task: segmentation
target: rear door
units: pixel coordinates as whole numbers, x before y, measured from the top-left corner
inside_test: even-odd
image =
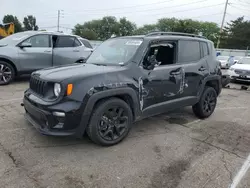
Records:
[[[53,49],[53,66],[63,65],[75,63],[81,59],[81,54],[80,47],[81,49],[81,44],[77,38],[73,36],[58,36],[55,45]]]
[[[180,40],[179,43],[179,49],[178,64],[181,64],[184,72],[185,74],[185,88],[183,93],[183,97],[194,97],[198,95],[199,94],[201,85],[203,80],[209,72],[209,70],[207,62],[207,56],[209,55],[208,46],[206,42],[201,42],[194,40]]]
[[[31,47],[18,48],[18,52],[20,65],[24,71],[29,72],[31,72],[35,70],[46,68],[52,66],[52,50],[51,39],[50,35],[46,34],[42,34],[38,35],[32,36],[22,42],[23,43],[30,43]]]

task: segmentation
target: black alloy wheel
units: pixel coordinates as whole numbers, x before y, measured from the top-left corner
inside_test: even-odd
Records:
[[[98,144],[108,146],[116,144],[122,140],[126,137],[131,127],[133,118],[131,109],[126,102],[120,99],[116,98],[112,98],[107,100],[106,100],[99,103],[94,110],[89,124],[87,128],[87,133],[91,140]]]
[[[212,110],[213,112],[216,104],[216,96],[214,92],[210,91],[211,92],[207,92],[204,99],[203,104],[203,110],[204,112],[209,114],[210,112],[211,114]]]
[[[200,96],[200,101],[193,106],[193,111],[196,116],[203,119],[208,117],[214,112],[217,102],[217,94],[214,88],[207,86],[204,89],[204,90],[201,97]]]
[[[124,134],[128,125],[128,115],[124,110],[122,107],[115,106],[110,108],[105,112],[104,112],[99,123],[99,133],[102,138],[108,141],[116,140]]]
[[[6,85],[10,83],[13,79],[14,75],[14,70],[12,66],[7,63],[3,62],[0,62],[0,85]]]

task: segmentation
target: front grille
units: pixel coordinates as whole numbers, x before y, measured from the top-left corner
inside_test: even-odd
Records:
[[[44,96],[45,92],[46,92],[46,88],[47,84],[45,81],[40,80],[40,79],[33,76],[32,76],[30,80],[30,89],[39,95]]]
[[[237,69],[235,71],[236,74],[245,75],[250,75],[250,71],[243,70]]]

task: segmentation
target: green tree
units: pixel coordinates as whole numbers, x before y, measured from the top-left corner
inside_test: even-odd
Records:
[[[15,27],[15,33],[23,31],[22,30],[22,26],[20,22],[16,16],[10,15],[5,15],[3,18],[2,22],[4,23],[8,23],[13,22]]]
[[[230,21],[224,29],[222,34],[221,43],[220,47],[224,48],[237,49],[245,49],[250,46],[250,21],[246,21],[245,22],[244,17],[240,17],[235,20]]]
[[[34,16],[30,15],[29,14],[26,18],[25,16],[23,22],[24,26],[24,30],[27,30],[25,31],[30,30],[38,30],[39,28],[36,24],[36,18]]]
[[[74,28],[73,31],[74,34],[80,36],[89,40],[97,40],[97,33],[96,35],[95,31],[88,29],[90,28],[85,28],[84,25],[77,24]]]
[[[118,25],[119,29],[119,36],[124,36],[133,35],[133,34],[136,29],[136,24],[135,24],[131,22],[125,18],[121,18],[119,21]]]
[[[145,24],[147,25],[142,25],[144,26],[140,27],[134,31],[134,34],[137,35],[144,35],[154,31],[159,31],[156,24]]]

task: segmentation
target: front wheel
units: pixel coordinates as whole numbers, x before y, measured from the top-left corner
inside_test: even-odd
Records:
[[[94,110],[89,124],[87,128],[87,133],[90,139],[94,142],[101,145],[108,146],[114,145],[118,143],[124,139],[128,134],[132,124],[133,118],[131,109],[128,104],[124,101],[120,99],[116,98],[113,98],[106,100],[99,103]]]
[[[217,94],[214,88],[206,86],[203,92],[199,102],[193,106],[193,111],[196,116],[203,119],[208,117],[214,112],[217,102]]]
[[[14,68],[10,64],[3,61],[0,61],[0,85],[6,85],[10,83],[14,78],[15,74]]]

